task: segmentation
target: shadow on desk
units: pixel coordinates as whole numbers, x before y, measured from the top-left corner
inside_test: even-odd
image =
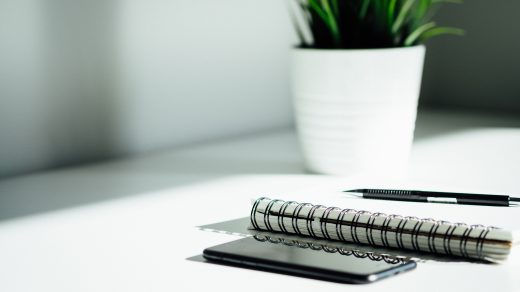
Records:
[[[175,149],[171,151],[87,166],[64,169],[9,178],[0,181],[0,220],[4,220],[127,197],[146,194],[157,190],[170,189],[188,185],[206,182],[235,175],[261,174],[304,174],[304,169],[294,130],[266,134],[260,134],[202,145]],[[425,150],[421,157],[428,157],[432,151],[437,151],[438,143],[430,143],[437,140],[442,141],[443,137],[482,127],[520,127],[520,120],[511,118],[452,113],[445,114],[429,113],[419,113],[416,129],[416,145]],[[448,159],[457,159],[456,155]],[[424,170],[416,168],[418,173]],[[446,151],[453,151],[449,146]]]
[[[140,195],[164,189],[169,189],[226,178],[233,175],[262,174],[289,174],[302,173],[303,168],[294,136],[284,131],[268,135],[252,136],[238,139],[179,149],[117,161],[32,174],[31,175],[14,177],[0,181],[0,220],[4,220],[24,216],[133,196]]]

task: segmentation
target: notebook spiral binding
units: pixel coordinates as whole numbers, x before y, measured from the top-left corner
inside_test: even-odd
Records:
[[[320,244],[311,242],[307,242],[291,239],[287,239],[279,237],[274,237],[267,235],[263,235],[257,234],[252,237],[256,240],[262,242],[266,242],[274,244],[281,244],[289,246],[294,246],[299,248],[308,249],[306,248],[316,251],[323,251],[329,253],[338,253],[345,256],[353,256],[359,258],[366,258],[375,261],[383,261],[387,263],[392,264],[404,263],[407,259],[403,257],[393,256],[386,254],[382,254],[370,252],[364,252],[354,249],[346,249],[348,248],[330,246],[325,244]]]
[[[392,215],[352,209],[341,209],[337,207],[328,207],[306,203],[278,200],[260,197],[253,204],[250,217],[251,224],[254,229],[296,234],[318,238],[393,248],[404,249],[478,259],[485,259],[484,244],[490,231],[497,228],[480,225],[469,225],[462,223],[454,223],[429,218],[423,219],[408,216]]]

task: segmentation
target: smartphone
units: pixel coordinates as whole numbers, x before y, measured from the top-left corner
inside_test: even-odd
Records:
[[[297,243],[262,240],[250,237],[207,248],[203,252],[203,257],[208,260],[226,264],[299,276],[316,279],[345,283],[369,283],[414,269],[416,265],[415,261],[387,260],[383,257],[374,258],[341,249],[328,248],[321,245],[304,245]]]

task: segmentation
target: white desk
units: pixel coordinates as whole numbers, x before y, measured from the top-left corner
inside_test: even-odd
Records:
[[[206,247],[231,240],[234,236],[197,230],[195,226],[248,216],[250,198],[267,193],[285,193],[349,179],[304,174],[294,133],[289,130],[250,136],[156,153],[134,158],[74,168],[52,171],[0,180],[0,291],[200,291],[207,290],[250,291],[283,290],[314,291],[344,291],[352,286],[204,263],[186,259],[199,254]],[[515,117],[449,113],[420,112],[409,181],[426,185],[438,185],[458,189],[520,194],[520,118]],[[359,290],[382,291],[410,291],[416,289],[423,291],[463,290],[470,291],[520,291],[520,259],[513,257],[503,265],[455,263],[421,263],[415,271],[370,285],[354,286]]]

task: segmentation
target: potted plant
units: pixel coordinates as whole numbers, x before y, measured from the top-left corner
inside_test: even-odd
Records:
[[[346,175],[365,171],[388,170],[395,172],[405,170],[412,145],[425,50],[424,42],[429,38],[444,34],[461,35],[463,31],[456,28],[438,26],[430,19],[441,2],[458,2],[451,0],[294,0],[291,15],[301,43],[292,50],[292,88],[298,134],[306,166],[310,172]]]

